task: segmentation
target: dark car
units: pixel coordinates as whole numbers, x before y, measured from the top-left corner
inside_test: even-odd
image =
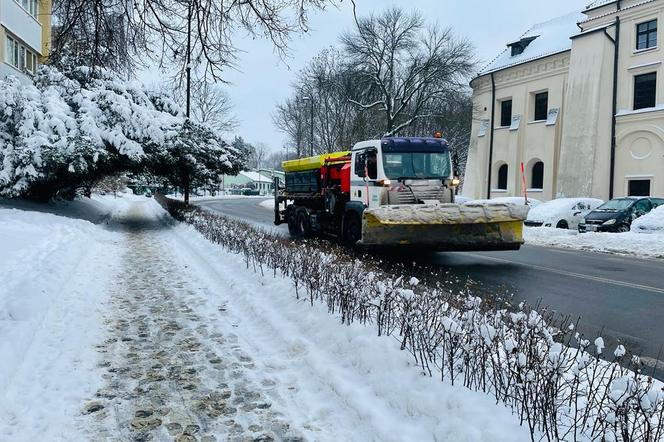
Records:
[[[612,199],[591,212],[585,216],[584,222],[579,224],[579,232],[626,232],[630,231],[630,227],[633,220],[649,212],[654,208],[664,204],[664,198],[634,197],[625,197]]]

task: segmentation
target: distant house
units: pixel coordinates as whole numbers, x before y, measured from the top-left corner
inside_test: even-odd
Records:
[[[48,57],[51,44],[51,0],[0,0],[0,80],[11,76],[17,77],[22,83],[30,83],[39,65]]]
[[[249,189],[258,190],[261,194],[265,194],[271,192],[273,188],[272,178],[268,175],[266,176],[265,172],[260,173],[253,171],[240,171],[237,176],[224,175],[223,180],[224,189],[228,190],[237,189]]]

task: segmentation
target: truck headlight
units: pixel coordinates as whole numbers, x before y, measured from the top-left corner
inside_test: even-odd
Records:
[[[616,223],[616,219],[611,219],[603,223],[603,225],[608,226],[612,225]]]

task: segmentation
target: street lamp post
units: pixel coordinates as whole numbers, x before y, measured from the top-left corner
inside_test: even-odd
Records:
[[[188,5],[187,26],[187,43],[186,66],[186,119],[188,123],[190,118],[191,98],[191,42],[192,8],[192,0],[190,0]],[[184,178],[183,182],[184,192],[184,201],[186,205],[189,205],[190,188],[190,177],[188,167],[185,162],[184,167]]]
[[[313,156],[314,154],[314,150],[313,146],[314,142],[314,106],[313,97],[307,96],[306,96],[302,98],[305,102],[306,101],[310,102],[310,155]]]

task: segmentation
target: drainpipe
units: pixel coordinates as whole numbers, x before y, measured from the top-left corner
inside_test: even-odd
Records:
[[[493,147],[494,145],[494,129],[495,107],[496,98],[495,93],[495,81],[494,74],[493,72],[490,74],[491,78],[491,85],[492,89],[491,94],[491,107],[490,130],[489,155],[488,162],[488,172],[487,195],[487,199],[491,199],[492,175]]]
[[[611,145],[610,168],[609,191],[609,199],[612,199],[614,195],[615,176],[616,133],[616,125],[617,121],[616,117],[617,109],[617,92],[618,80],[619,58],[620,30],[620,18],[616,15],[615,27],[616,33],[614,41],[614,61],[613,84],[612,95],[613,93],[612,112]],[[618,0],[617,5],[617,12],[621,11],[621,0]]]

